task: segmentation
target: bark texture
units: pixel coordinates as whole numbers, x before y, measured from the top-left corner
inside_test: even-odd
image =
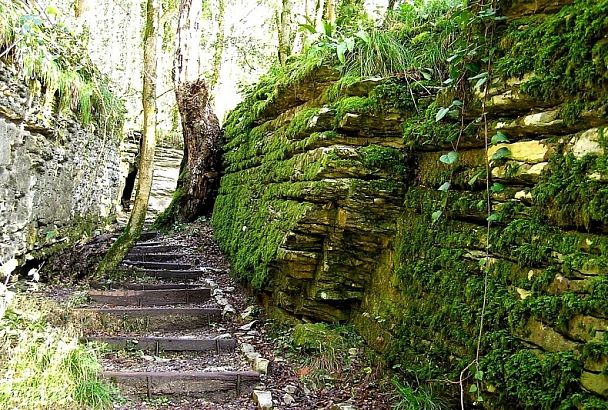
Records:
[[[181,166],[177,189],[173,199],[166,211],[161,214],[154,225],[158,227],[166,227],[177,221],[191,221],[201,215],[211,214],[219,183],[221,160],[221,133],[218,120],[212,110],[209,99],[210,95],[206,82],[200,76],[200,41],[202,33],[200,25],[202,9],[202,1],[182,0],[180,4],[175,61],[175,85],[176,99],[181,119],[184,142],[184,156]]]
[[[147,0],[146,13],[146,26],[144,32],[144,48],[143,87],[142,100],[144,121],[140,159],[138,170],[138,182],[136,190],[136,195],[129,221],[124,232],[112,246],[104,258],[100,263],[97,270],[97,276],[102,275],[115,270],[141,234],[145,220],[152,183],[154,167],[153,162],[156,143],[156,94],[157,60],[156,52],[158,13],[157,0]]]
[[[208,88],[203,78],[198,80],[181,83],[176,87],[176,98],[181,117],[184,141],[184,153],[178,185],[178,194],[175,199],[180,203],[177,209],[177,219],[183,221],[190,221],[201,215],[209,215],[212,211],[219,183],[221,164],[221,133],[218,120],[210,105]]]

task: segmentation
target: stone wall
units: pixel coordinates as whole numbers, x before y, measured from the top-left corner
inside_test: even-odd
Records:
[[[403,79],[343,81],[336,71],[320,67],[298,83],[268,91],[264,86],[231,115],[227,123],[226,171],[212,218],[219,242],[232,258],[234,272],[254,285],[271,314],[289,320],[350,321],[372,346],[383,352],[407,380],[458,380],[461,371],[475,360],[482,311],[484,320],[480,343],[479,380],[487,408],[605,408],[608,395],[608,185],[606,69],[606,39],[589,34],[606,23],[602,5],[582,1],[536,1],[537,9],[522,1],[503,2],[510,20],[500,33],[496,77],[487,95],[470,95],[464,129],[456,116],[436,121],[437,110],[450,103],[445,92],[437,97],[422,90],[413,91]],[[510,66],[530,71],[537,55],[544,55],[549,40],[553,59],[531,71],[512,73]],[[563,54],[556,39],[583,42],[575,45],[582,55]],[[450,391],[450,384],[436,383],[435,390]],[[477,121],[485,104],[488,122]],[[490,174],[488,192],[486,184],[486,165]],[[498,133],[496,144],[485,145]]]
[[[69,118],[45,118],[39,114],[40,107],[36,99],[28,109],[29,91],[10,65],[0,64],[0,264],[15,258],[22,263],[31,258],[38,258],[54,247],[62,246],[79,237],[112,216],[119,198],[120,162],[119,144],[116,138],[88,128],[84,128],[76,121]]]

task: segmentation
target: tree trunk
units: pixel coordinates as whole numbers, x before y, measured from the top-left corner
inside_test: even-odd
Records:
[[[209,93],[203,78],[179,84],[176,88],[176,98],[181,117],[184,141],[184,158],[180,172],[180,178],[178,185],[179,206],[177,210],[177,220],[184,221],[190,221],[201,215],[209,215],[212,211],[219,184],[221,164],[221,134],[218,120],[213,112],[209,102]]]
[[[291,4],[290,0],[282,0],[282,4],[280,12],[277,17],[278,41],[278,52],[279,62],[283,65],[285,64],[287,59],[291,53],[290,24],[291,8]]]
[[[143,127],[142,144],[138,172],[138,181],[135,200],[128,224],[124,232],[112,246],[98,266],[97,273],[99,275],[114,271],[141,234],[145,220],[152,183],[154,169],[153,164],[156,141],[155,135],[156,131],[156,89],[157,67],[156,45],[157,39],[158,10],[156,0],[147,0],[146,13],[146,24],[144,32],[143,90],[142,97],[144,123]]]
[[[336,0],[326,0],[325,2],[324,13],[323,18],[327,21],[333,23],[335,22],[336,18]]]
[[[213,69],[212,76],[210,80],[210,89],[215,88],[219,81],[224,48],[225,37],[225,33],[224,29],[225,25],[225,0],[218,0],[218,32],[214,48]]]
[[[211,213],[219,184],[221,161],[221,133],[218,120],[212,110],[209,100],[209,92],[205,81],[200,77],[200,47],[201,31],[200,27],[202,4],[201,0],[182,0],[180,6],[177,39],[178,43],[175,58],[175,85],[176,99],[181,119],[184,142],[184,156],[180,169],[178,184],[173,200],[165,212],[155,222],[156,226],[167,226],[177,221],[190,221],[201,215],[206,215]]]

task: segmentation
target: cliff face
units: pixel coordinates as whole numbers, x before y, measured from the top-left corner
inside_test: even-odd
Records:
[[[466,128],[448,116],[438,122],[436,114],[446,103],[446,96],[414,91],[400,79],[349,81],[331,69],[319,68],[292,86],[264,86],[230,116],[226,128],[227,143],[226,168],[213,218],[219,243],[231,255],[235,272],[258,288],[269,310],[286,319],[348,321],[412,379],[455,379],[475,356],[481,315],[484,310],[480,366],[487,408],[553,408],[573,406],[602,409],[608,396],[608,278],[608,252],[607,83],[606,2],[570,1],[538,1],[533,8],[527,1],[502,2],[508,21],[500,30],[493,83],[485,99],[488,124],[473,121],[480,115],[484,96],[478,94],[468,103]],[[491,225],[488,230],[488,198],[491,204]],[[489,188],[486,192],[486,164],[490,174]],[[497,135],[494,144],[484,145]]]
[[[120,164],[120,153],[117,139],[98,130],[93,132],[91,127],[84,128],[75,120],[65,117],[46,118],[38,114],[43,110],[35,97],[32,106],[28,108],[29,91],[11,66],[0,63],[0,233],[0,263],[5,263],[11,259],[26,260],[40,257],[51,249],[64,245],[71,239],[78,239],[85,232],[89,232],[113,214],[119,196]]]

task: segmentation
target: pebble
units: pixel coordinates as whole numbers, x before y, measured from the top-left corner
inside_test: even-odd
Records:
[[[241,318],[245,320],[249,318],[253,315],[253,313],[255,310],[256,306],[249,306],[240,314]]]
[[[240,327],[238,328],[241,330],[246,331],[250,331],[255,323],[258,322],[255,320],[251,322]]]
[[[243,343],[241,346],[241,349],[244,354],[252,352],[256,351],[253,345],[247,343]]]
[[[353,405],[349,403],[339,403],[341,404],[337,404],[332,407],[331,410],[356,410],[356,407]]]
[[[263,374],[267,374],[270,361],[261,357],[258,357],[254,359],[253,364],[253,370],[259,373]]]
[[[257,409],[263,409],[261,410],[269,409],[273,408],[272,394],[268,391],[254,390],[253,393],[253,402],[257,405]]]
[[[289,394],[296,394],[298,389],[297,388],[297,387],[292,385],[288,385],[284,387],[284,391],[285,391]]]
[[[285,393],[283,397],[283,401],[286,405],[290,405],[294,403],[295,401],[294,397],[290,394],[289,393]]]

